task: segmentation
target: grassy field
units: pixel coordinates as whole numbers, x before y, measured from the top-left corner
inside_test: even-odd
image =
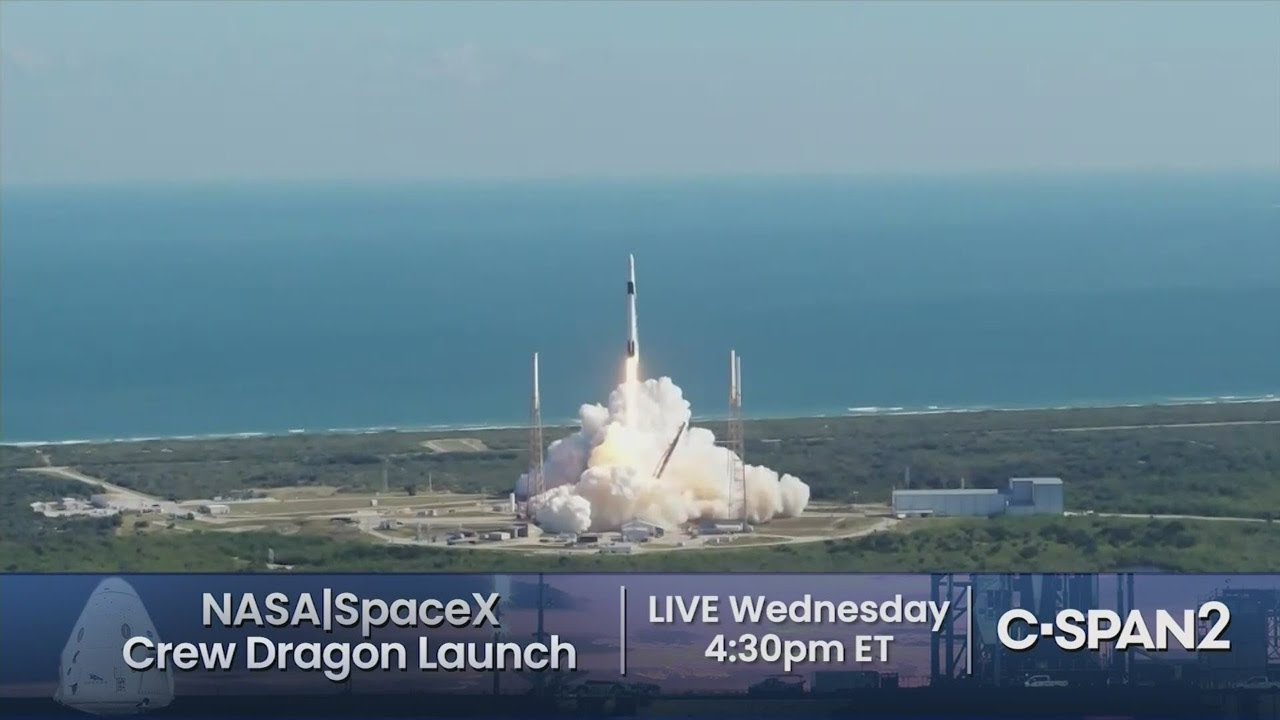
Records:
[[[426,488],[505,495],[524,465],[525,434],[517,429],[466,433],[392,433],[47,446],[41,449],[0,447],[0,566],[7,570],[263,570],[268,546],[282,561],[309,570],[527,570],[622,569],[681,570],[1105,570],[1153,566],[1175,570],[1274,571],[1280,537],[1275,524],[1081,517],[908,522],[906,532],[880,533],[859,539],[765,547],[727,545],[710,550],[645,553],[634,556],[541,556],[382,545],[357,532],[292,522],[247,523],[241,532],[213,532],[197,524],[48,519],[31,513],[29,502],[92,493],[90,485],[14,471],[46,463],[70,466],[119,485],[179,500],[248,494],[318,498],[304,504],[343,506],[342,495],[382,488],[384,463],[397,505],[434,502],[414,493]],[[885,502],[909,464],[913,487],[988,486],[1002,485],[1010,476],[1062,476],[1068,509],[1116,513],[1173,514],[1270,518],[1280,514],[1280,403],[1240,404],[755,421],[748,424],[747,460],[797,475],[810,484],[815,500]],[[770,535],[804,535],[803,524],[829,522],[813,516]],[[297,502],[261,502],[253,507],[268,515]]]
[[[6,482],[0,485],[0,551],[4,571],[266,571],[267,548],[274,549],[276,561],[300,571],[333,572],[394,571],[500,571],[521,572],[591,570],[714,571],[951,571],[1096,572],[1155,567],[1172,571],[1245,572],[1275,570],[1274,558],[1280,555],[1280,528],[1276,524],[1117,519],[1089,517],[917,521],[902,530],[882,532],[860,538],[762,547],[732,544],[715,548],[646,553],[629,557],[574,553],[557,556],[375,544],[357,530],[301,525],[284,532],[248,529],[242,532],[217,532],[197,527],[182,531],[132,521],[82,520],[52,522],[31,513],[25,506],[35,494],[30,485]],[[66,494],[77,494],[86,485],[48,479]]]
[[[1058,476],[1067,482],[1067,509],[1132,513],[1263,516],[1280,513],[1280,402],[1124,408],[987,412],[755,421],[747,423],[747,461],[797,475],[811,486],[815,500],[885,502],[909,465],[913,487],[958,487],[962,477],[973,487],[999,487],[1011,476]],[[397,490],[440,489],[497,494],[507,493],[526,464],[526,434],[519,429],[449,433],[382,433],[359,435],[290,435],[282,437],[47,446],[44,450],[52,464],[72,466],[113,483],[170,499],[204,498],[261,488],[330,486],[361,491],[381,488],[385,458],[388,485]],[[0,469],[37,465],[43,462],[33,449],[4,447],[0,449]],[[548,442],[570,430],[548,430]],[[427,443],[458,451],[442,452],[426,448]],[[718,423],[701,423],[721,435]]]

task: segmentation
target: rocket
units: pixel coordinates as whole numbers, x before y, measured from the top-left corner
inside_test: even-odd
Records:
[[[540,406],[539,358],[538,353],[534,352],[532,360],[532,385],[531,412],[540,412]]]
[[[638,358],[638,332],[636,308],[636,289],[634,255],[629,255],[629,273],[626,285],[626,295],[628,326],[628,333],[626,345],[626,355],[628,359]]]

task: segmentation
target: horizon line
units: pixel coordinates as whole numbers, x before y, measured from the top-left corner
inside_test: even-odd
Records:
[[[641,173],[627,174],[577,173],[537,175],[482,175],[314,177],[283,176],[277,177],[240,176],[230,177],[152,177],[75,180],[58,179],[10,180],[0,175],[0,189],[100,189],[161,186],[336,185],[499,184],[525,184],[579,182],[623,183],[632,182],[680,182],[762,180],[891,180],[914,179],[1064,177],[1122,177],[1153,176],[1176,177],[1249,176],[1280,177],[1280,165],[1263,165],[1211,167],[1072,167],[1033,169],[965,169],[845,171]]]

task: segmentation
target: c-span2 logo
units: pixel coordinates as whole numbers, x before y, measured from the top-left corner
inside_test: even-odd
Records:
[[[1203,604],[1196,610],[1181,611],[1155,610],[1153,623],[1148,622],[1142,611],[1134,609],[1123,618],[1115,611],[1104,609],[1066,609],[1058,612],[1052,621],[1041,621],[1027,609],[1013,609],[1003,614],[999,620],[997,630],[1001,644],[1010,650],[1025,651],[1035,647],[1041,638],[1052,638],[1059,648],[1069,651],[1089,650],[1098,651],[1106,643],[1118,650],[1133,648],[1149,651],[1165,651],[1173,648],[1191,651],[1230,651],[1230,641],[1222,637],[1230,622],[1230,610],[1223,602],[1211,601]],[[1205,627],[1202,633],[1199,626],[1203,622]]]

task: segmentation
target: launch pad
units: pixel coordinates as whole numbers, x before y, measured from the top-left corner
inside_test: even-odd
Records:
[[[691,407],[669,377],[641,381],[637,312],[637,288],[634,256],[629,256],[625,288],[626,320],[622,381],[610,399],[609,405],[583,406],[581,431],[544,449],[538,355],[533,355],[527,470],[515,484],[519,515],[549,534],[595,537],[602,530],[641,534],[641,528],[626,528],[636,523],[650,523],[692,542],[714,535],[709,544],[724,544],[739,535],[751,535],[754,525],[801,514],[809,500],[810,488],[796,477],[746,464],[743,422],[741,356],[734,350],[729,351],[727,438],[717,441],[708,429],[690,429]],[[610,548],[611,552],[631,553],[635,548],[626,545]]]

